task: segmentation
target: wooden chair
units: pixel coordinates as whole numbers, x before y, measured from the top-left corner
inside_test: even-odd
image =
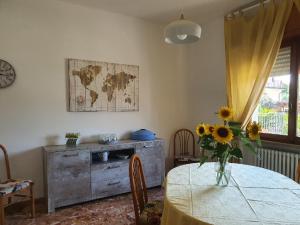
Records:
[[[162,215],[163,205],[161,201],[148,202],[148,198],[146,185],[143,170],[141,160],[135,153],[131,158],[129,166],[129,172],[131,188],[133,198],[133,202],[135,214],[136,225],[160,225],[160,219]]]
[[[228,161],[231,163],[235,163],[240,164],[241,162],[241,160],[236,158],[232,158]]]
[[[300,160],[299,158],[296,170],[295,179],[296,182],[299,183],[300,183]]]
[[[185,129],[181,129],[177,131],[176,130],[174,137],[174,144],[173,142],[174,150],[174,165],[175,167],[181,165],[191,163],[199,162],[199,159],[195,157],[195,139],[194,135],[191,130]]]
[[[25,197],[30,199],[31,201],[31,213],[32,217],[35,217],[35,206],[33,190],[33,182],[29,180],[15,180],[11,178],[10,166],[8,156],[6,149],[3,145],[0,144],[0,148],[2,151],[4,155],[4,159],[6,170],[6,175],[7,179],[3,183],[1,180],[0,187],[0,225],[4,225],[5,223],[5,217],[4,208],[10,204],[11,204],[11,201],[12,197]]]

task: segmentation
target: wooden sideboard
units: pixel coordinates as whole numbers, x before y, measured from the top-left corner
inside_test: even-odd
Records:
[[[129,167],[129,159],[120,159],[119,155],[126,155],[130,156],[136,153],[141,157],[143,165],[147,187],[152,187],[161,185],[163,181],[165,173],[164,140],[160,139],[152,141],[139,141],[127,140],[119,141],[114,144],[105,145],[97,144],[82,144],[72,147],[68,147],[64,145],[56,146],[44,146],[44,178],[46,198],[48,203],[48,212],[54,212],[56,208],[69,205],[106,197],[128,192],[130,192]],[[99,154],[105,152],[109,152],[109,157],[107,162],[102,162],[99,158]]]

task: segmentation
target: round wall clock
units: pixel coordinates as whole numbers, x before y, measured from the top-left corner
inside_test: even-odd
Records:
[[[5,61],[0,59],[0,88],[5,88],[11,85],[15,80],[16,76],[15,71],[12,65]]]

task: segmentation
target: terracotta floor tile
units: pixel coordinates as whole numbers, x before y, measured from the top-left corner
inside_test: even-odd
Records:
[[[58,209],[53,213],[47,215],[45,205],[41,203],[37,203],[36,208],[37,213],[36,218],[30,220],[30,212],[28,207],[8,209],[6,215],[6,225],[134,225],[134,213],[131,193],[114,197],[103,199],[81,204]],[[163,192],[159,187],[148,191],[149,198],[150,200],[163,199]]]

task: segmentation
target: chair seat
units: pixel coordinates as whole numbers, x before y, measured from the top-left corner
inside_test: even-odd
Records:
[[[160,223],[161,218],[163,210],[163,202],[156,200],[157,201],[150,202],[146,204],[144,209],[139,218],[139,225],[159,225]]]
[[[175,161],[182,162],[192,162],[190,161],[195,162],[199,162],[200,158],[195,157],[191,156],[187,156],[189,155],[185,156],[177,156],[175,157]]]
[[[22,190],[28,187],[29,187],[32,182],[31,180],[12,180],[14,181],[9,181],[2,183],[0,183],[0,196],[2,196],[15,192]]]

